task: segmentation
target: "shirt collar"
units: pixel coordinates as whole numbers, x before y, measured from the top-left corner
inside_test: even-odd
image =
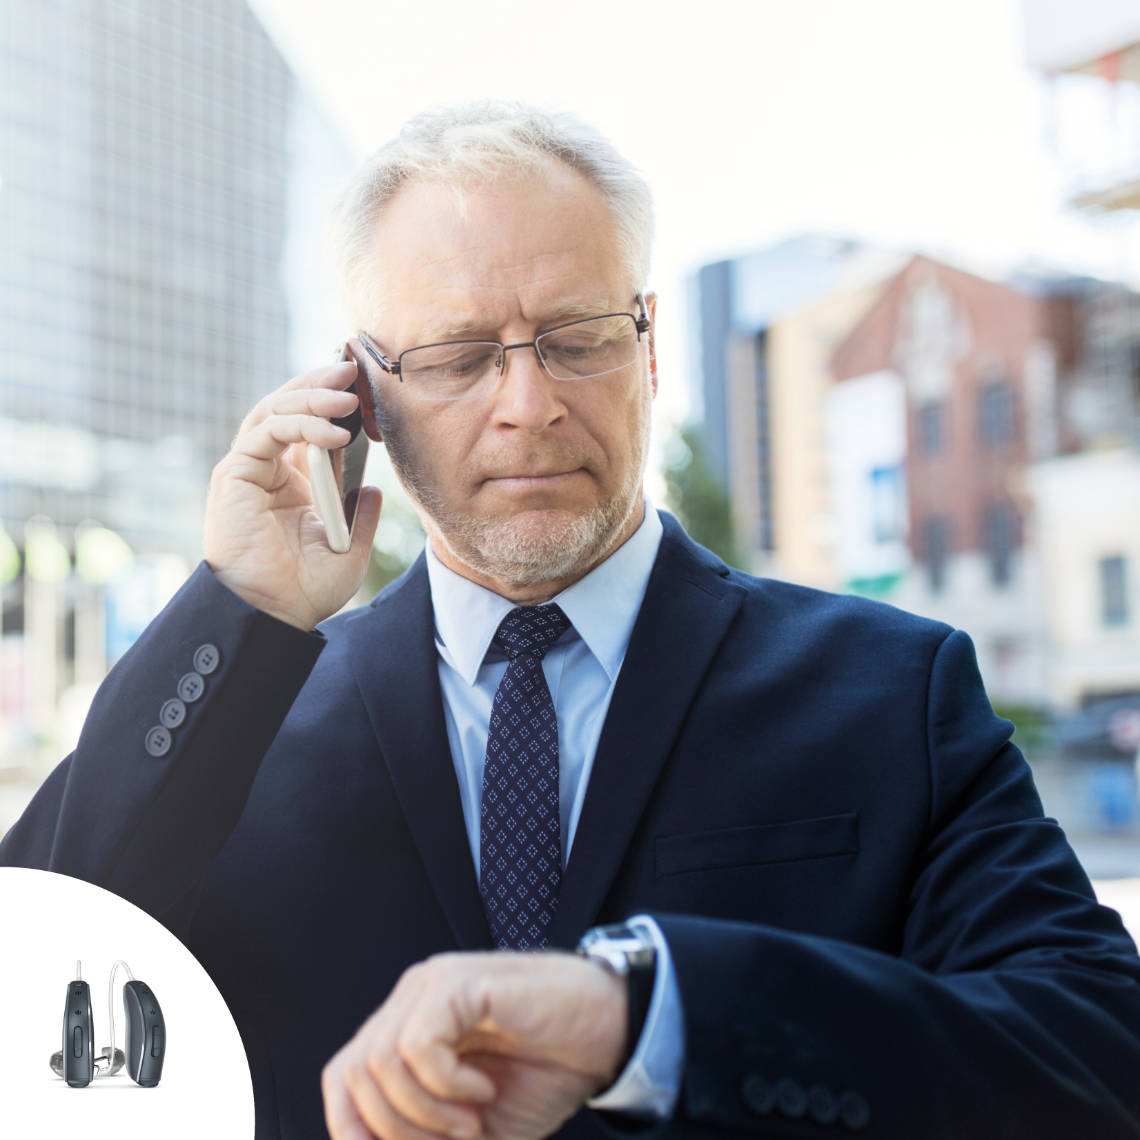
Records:
[[[648,497],[644,498],[644,520],[632,536],[592,571],[550,600],[557,603],[612,682],[620,669],[658,550],[663,526]],[[436,557],[429,540],[426,545],[426,560],[438,641],[445,647],[453,665],[468,684],[474,684],[498,626],[515,604],[449,569]]]

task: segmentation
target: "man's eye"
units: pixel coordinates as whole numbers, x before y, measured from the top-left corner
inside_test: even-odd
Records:
[[[552,343],[548,342],[543,346],[545,352],[553,354],[570,359],[583,359],[604,351],[609,342],[604,338],[575,336],[568,338],[561,338]]]
[[[495,359],[495,354],[488,351],[484,351],[474,354],[463,354],[439,361],[432,365],[432,371],[445,378],[461,379],[480,373],[491,367]]]

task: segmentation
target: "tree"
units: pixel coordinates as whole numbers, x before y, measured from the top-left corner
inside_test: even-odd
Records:
[[[665,478],[669,505],[690,535],[701,544],[714,552],[731,565],[740,566],[743,562],[736,545],[730,500],[707,460],[704,442],[698,425],[690,424],[680,430],[667,447]]]

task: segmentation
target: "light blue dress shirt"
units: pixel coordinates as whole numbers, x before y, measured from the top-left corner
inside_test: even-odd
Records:
[[[542,666],[556,712],[559,731],[559,790],[562,863],[566,866],[581,813],[600,734],[661,539],[662,526],[655,509],[645,500],[645,518],[635,533],[606,560],[554,598],[572,625],[543,658]],[[447,730],[474,866],[479,867],[481,789],[493,695],[507,668],[507,658],[491,643],[497,628],[514,603],[448,569],[427,542],[426,557],[435,622],[435,639]],[[665,941],[652,919],[638,915],[630,921],[650,931],[657,948],[657,975],[643,1034],[627,1066],[610,1088],[589,1103],[596,1108],[647,1116],[669,1116],[676,1101],[683,1064],[683,1022],[679,992]]]

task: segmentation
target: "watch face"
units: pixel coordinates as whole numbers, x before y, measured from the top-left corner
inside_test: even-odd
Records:
[[[653,969],[655,962],[655,949],[651,936],[644,930],[625,924],[618,924],[591,929],[579,943],[579,951],[602,962],[617,973],[624,974],[633,969]]]

